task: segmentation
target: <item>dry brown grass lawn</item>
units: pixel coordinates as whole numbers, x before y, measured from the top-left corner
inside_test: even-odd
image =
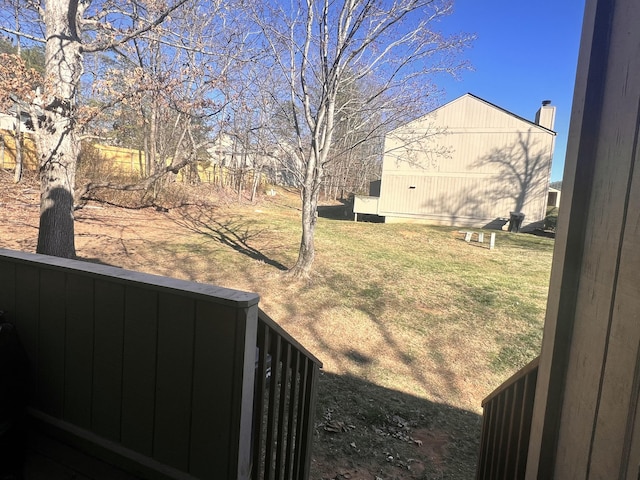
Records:
[[[187,194],[178,192],[164,203],[170,211],[124,209],[92,201],[77,213],[77,251],[80,258],[151,273],[216,284],[261,294],[261,307],[324,362],[317,413],[313,478],[412,478],[472,478],[479,431],[481,400],[512,373],[538,354],[553,246],[550,239],[498,232],[495,250],[464,242],[456,228],[365,223],[320,218],[317,230],[317,256],[312,277],[307,281],[292,282],[281,273],[295,261],[299,231],[298,195],[280,189],[275,197],[262,197],[257,204],[238,204],[202,186],[197,196],[199,201],[180,207]],[[0,172],[0,247],[34,251],[37,232],[38,196],[36,184],[12,185],[8,174]]]

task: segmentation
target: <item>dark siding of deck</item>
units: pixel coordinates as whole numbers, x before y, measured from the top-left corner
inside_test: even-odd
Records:
[[[15,323],[30,359],[33,375],[31,402],[33,407],[52,419],[55,428],[78,427],[87,433],[80,443],[103,437],[128,451],[143,455],[160,470],[165,467],[201,478],[236,478],[239,461],[245,466],[250,460],[251,411],[244,411],[242,405],[251,405],[255,348],[255,325],[248,329],[247,322],[257,323],[257,295],[129,272],[114,268],[58,259],[49,260],[35,269],[28,254],[17,254],[17,260],[0,259],[0,310],[6,310],[8,319]],[[206,293],[207,289],[228,294],[225,299]],[[254,338],[245,338],[248,331],[253,332]],[[240,434],[241,425],[249,430]]]
[[[93,279],[88,280],[76,275],[69,275],[67,279],[66,292],[66,300],[65,359],[64,418],[85,429],[91,429],[91,415],[94,344],[85,339],[94,339],[94,283]]]
[[[193,380],[191,375],[182,375],[186,371],[193,371],[195,332],[195,301],[174,296],[161,297],[160,305],[158,347],[158,376],[156,384],[156,409],[155,416],[157,427],[154,433],[154,456],[161,461],[187,471],[189,464],[189,452],[191,425],[191,411]]]
[[[119,442],[121,437],[121,402],[112,402],[111,397],[120,398],[122,393],[123,348],[124,330],[124,286],[96,280],[95,284],[96,288],[94,296],[95,304],[93,355],[93,364],[91,424],[93,431],[109,440]]]

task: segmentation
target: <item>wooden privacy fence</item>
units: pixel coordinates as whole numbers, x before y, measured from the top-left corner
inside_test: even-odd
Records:
[[[476,480],[515,480],[524,479],[526,467],[537,376],[539,356],[505,382],[483,401],[483,417],[480,450]]]
[[[102,180],[112,177],[143,178],[149,176],[147,169],[144,150],[134,149],[86,142],[82,142],[80,159],[81,173],[92,178],[98,178]],[[225,186],[241,181],[250,186],[255,180],[256,171],[252,168],[236,169],[225,166],[219,165],[211,161],[196,162],[195,166],[182,168],[176,177],[178,181],[185,182],[196,174],[200,182]],[[0,129],[0,169],[13,170],[16,165],[16,146],[15,137],[12,132]],[[22,135],[22,156],[24,170],[37,172],[39,164],[33,134],[25,131]],[[266,175],[261,175],[259,181],[260,186],[266,184]],[[192,172],[186,172],[190,167]]]
[[[16,165],[16,137],[13,132],[6,130],[0,130],[0,169],[14,169]],[[23,166],[25,170],[37,171],[38,166],[38,161],[36,151],[36,147],[31,135],[27,133],[22,133],[22,156]]]
[[[0,249],[0,309],[7,311],[5,318],[15,324],[31,363],[30,412],[39,427],[70,444],[144,478],[301,479],[308,478],[316,383],[320,363],[258,308],[258,295],[197,283],[133,272],[113,267]]]

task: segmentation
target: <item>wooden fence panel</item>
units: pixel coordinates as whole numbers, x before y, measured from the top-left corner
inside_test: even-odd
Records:
[[[57,418],[63,418],[64,386],[65,340],[65,276],[63,272],[52,270],[41,270],[39,277],[40,287],[39,304],[40,312],[38,326],[38,360],[37,369],[39,406],[44,412]]]
[[[154,446],[154,458],[164,463],[188,471],[191,426],[192,376],[184,374],[193,370],[195,300],[173,295],[167,295],[160,298],[158,329],[158,349]]]
[[[228,478],[232,474],[227,463],[230,454],[229,433],[231,426],[231,418],[212,414],[212,412],[231,411],[232,396],[234,373],[232,365],[234,341],[236,336],[235,310],[227,307],[198,302],[196,309],[193,379],[193,389],[194,401],[192,406],[190,463],[189,470],[193,475],[204,478]],[[215,339],[226,339],[221,342]]]
[[[14,309],[10,318],[15,323],[22,342],[29,358],[31,365],[31,371],[37,371],[38,365],[38,347],[39,285],[39,274],[36,268],[26,265],[15,265],[15,298]],[[31,375],[30,382],[30,392],[33,399],[38,390],[37,379],[36,375]]]
[[[94,342],[87,339],[94,339],[94,310],[93,299],[94,281],[78,275],[68,274],[67,278],[66,291],[66,323],[65,356],[64,419],[84,428],[91,429],[91,413],[93,373],[93,358]]]
[[[128,285],[125,295],[125,307],[122,394],[121,442],[124,446],[149,456],[153,455],[153,438],[156,378],[155,374],[157,331],[157,319],[158,295],[156,291]]]
[[[15,318],[16,274],[16,269],[14,264],[7,262],[0,261],[0,310],[4,311],[6,315],[6,319],[10,320]]]
[[[125,289],[123,285],[111,283],[97,279],[95,283],[95,292],[94,343],[94,354],[92,395],[92,430],[112,441],[119,442],[121,438],[121,410],[122,380],[124,337],[124,305]]]

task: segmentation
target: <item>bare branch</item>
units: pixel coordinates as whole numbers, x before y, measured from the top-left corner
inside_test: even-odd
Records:
[[[106,42],[98,42],[86,44],[82,46],[82,52],[89,53],[109,50],[124,44],[133,39],[138,37],[164,22],[170,14],[179,8],[190,0],[178,0],[177,3],[167,9],[163,12],[155,19],[151,21],[147,21],[145,25],[133,31],[123,35],[121,38],[115,38]]]
[[[44,44],[47,42],[44,38],[28,34],[24,32],[15,30],[2,25],[0,25],[0,31],[13,35],[18,35],[29,40]]]

